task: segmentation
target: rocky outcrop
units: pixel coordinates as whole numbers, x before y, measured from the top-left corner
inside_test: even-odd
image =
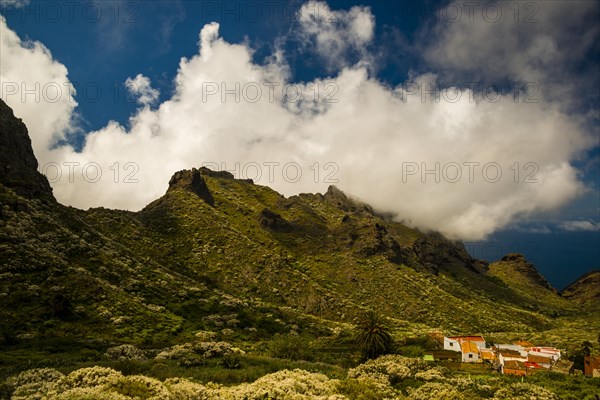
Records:
[[[198,170],[200,171],[202,175],[207,176],[212,178],[221,179],[236,180],[241,181],[247,183],[253,184],[253,180],[251,179],[236,179],[233,174],[227,171],[214,171],[206,167],[202,167]]]
[[[0,183],[26,198],[35,198],[54,201],[52,190],[46,177],[37,171],[38,163],[34,155],[28,131],[23,121],[15,116],[12,109],[0,99]]]
[[[415,256],[419,263],[432,271],[436,273],[442,268],[446,266],[457,265],[462,265],[478,273],[483,273],[487,266],[486,262],[479,260],[473,259],[466,250],[461,242],[454,242],[449,240],[439,233],[430,233],[415,241],[413,245],[413,249]]]
[[[323,195],[325,200],[330,203],[335,205],[342,210],[348,212],[366,212],[373,215],[373,210],[370,206],[353,199],[349,197],[342,191],[335,186],[332,185],[328,187],[327,192]]]
[[[259,215],[258,220],[261,227],[269,230],[279,232],[283,232],[290,231],[293,226],[280,215],[266,208],[261,211]]]
[[[502,257],[498,263],[501,267],[503,263],[510,264],[511,271],[529,282],[533,285],[553,291],[556,291],[543,276],[539,272],[533,264],[527,261],[524,255],[516,253],[511,253]]]
[[[208,187],[201,174],[200,170],[194,168],[191,170],[182,170],[175,173],[171,178],[169,182],[169,187],[166,193],[178,189],[182,189],[190,191],[196,194],[205,201],[212,206],[214,206],[214,199]]]

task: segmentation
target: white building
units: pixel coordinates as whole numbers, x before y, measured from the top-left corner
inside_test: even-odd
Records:
[[[468,342],[474,343],[479,349],[485,348],[485,339],[481,336],[452,336],[450,337],[444,337],[444,350],[449,350],[458,352],[462,352],[461,343]]]
[[[463,341],[461,344],[462,362],[477,362],[479,359],[479,348],[475,342],[467,341]]]

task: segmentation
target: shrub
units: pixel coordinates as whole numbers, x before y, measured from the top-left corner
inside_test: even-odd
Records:
[[[164,383],[165,387],[170,391],[173,397],[173,400],[196,400],[204,397],[202,397],[206,390],[204,386],[190,381],[186,379],[180,378],[173,378],[171,379],[167,379]]]
[[[284,335],[277,334],[273,340],[269,344],[269,352],[272,357],[294,360],[298,360],[313,361],[315,357],[312,345],[309,339],[299,335],[290,334]]]
[[[228,354],[223,357],[220,362],[220,365],[228,369],[237,369],[241,368],[241,364],[240,360],[238,356],[234,354]]]
[[[65,376],[55,369],[47,368],[42,368],[40,369],[34,369],[25,371],[14,377],[9,378],[7,381],[8,390],[12,391],[12,399],[18,400],[23,399],[27,399],[33,396],[42,396],[47,394],[53,390],[56,386],[56,383]]]
[[[447,383],[437,383],[430,382],[416,389],[409,389],[410,395],[409,393],[408,399],[413,400],[430,400],[434,399],[455,400],[473,400],[473,398],[462,394],[458,389]]]
[[[72,372],[68,375],[63,377],[56,383],[60,391],[64,391],[73,388],[91,388],[103,385],[123,376],[121,373],[110,368],[95,366],[94,367],[84,368]]]
[[[303,370],[296,369],[292,371],[285,370],[264,376],[251,384],[243,384],[232,388],[222,393],[222,398],[228,398],[226,393],[228,392],[232,399],[277,399],[288,400],[286,399],[303,400],[315,399],[340,400],[345,399],[345,397],[337,395],[338,380],[331,380],[326,376],[322,374],[308,372]]]
[[[521,399],[536,400],[558,400],[558,397],[553,393],[539,386],[526,383],[516,383],[498,390],[492,399],[499,400],[517,400]]]
[[[169,391],[161,382],[155,379],[140,375],[120,377],[112,381],[107,385],[106,390],[137,399],[170,400],[171,398]]]
[[[108,349],[105,354],[106,357],[112,360],[142,360],[146,358],[144,352],[133,345],[125,344],[119,346],[113,347]]]

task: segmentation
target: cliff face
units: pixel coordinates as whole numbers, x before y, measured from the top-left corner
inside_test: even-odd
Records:
[[[51,188],[47,179],[37,171],[38,163],[34,155],[27,129],[22,120],[15,117],[12,109],[0,99],[0,183],[13,190],[18,194],[27,198],[37,198],[49,200],[54,200]]]

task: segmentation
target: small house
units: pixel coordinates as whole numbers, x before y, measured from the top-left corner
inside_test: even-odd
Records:
[[[479,362],[479,349],[477,345],[473,342],[465,341],[461,343],[462,362]]]
[[[592,377],[600,377],[600,356],[585,356],[584,359],[584,372],[585,376]]]
[[[527,367],[525,362],[517,360],[507,360],[502,366],[501,370],[502,374],[523,376],[527,375]]]

